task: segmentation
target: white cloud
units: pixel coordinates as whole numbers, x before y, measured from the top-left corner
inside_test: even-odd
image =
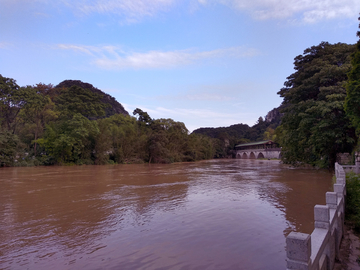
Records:
[[[239,10],[243,10],[251,13],[253,17],[262,20],[274,18],[276,19],[291,18],[300,15],[305,23],[313,23],[325,19],[344,18],[356,19],[360,8],[360,1],[356,0],[212,0],[215,2],[227,5]],[[204,0],[197,0],[201,3]]]
[[[129,22],[135,22],[140,20],[141,18],[149,16],[153,16],[161,12],[165,12],[171,8],[176,2],[176,0],[112,0],[80,0],[76,1],[72,0],[61,0],[65,5],[71,8],[79,11],[85,14],[91,14],[95,13],[106,14],[116,14],[122,16]]]
[[[91,55],[94,55],[93,52],[95,49],[95,47],[87,46],[70,45],[64,44],[59,44],[57,47],[60,49],[67,50],[71,50],[80,52]]]
[[[220,49],[209,51],[198,52],[191,50],[167,51],[151,51],[143,53],[118,54],[114,51],[113,57],[104,57],[95,61],[96,65],[108,69],[125,69],[130,68],[137,69],[172,68],[192,64],[202,60],[223,57],[250,57],[256,54],[256,51],[237,47],[237,48]]]
[[[251,14],[254,18],[262,20],[271,19],[292,19],[300,17],[303,22],[310,23],[314,23],[325,19],[348,18],[356,20],[360,7],[360,0],[184,0],[85,0],[6,0],[1,0],[3,7],[11,7],[15,11],[26,6],[33,6],[38,5],[45,6],[51,6],[60,11],[64,7],[73,10],[74,14],[90,15],[93,14],[114,14],[119,16],[121,20],[129,23],[141,21],[143,18],[156,16],[160,13],[165,13],[183,5],[188,6],[190,10],[198,10],[200,6],[213,5],[224,5]]]
[[[20,9],[33,9],[32,11],[38,16],[39,14],[49,16],[45,13],[37,11],[47,6],[56,11],[60,11],[63,9],[69,9],[77,16],[97,14],[114,14],[119,16],[119,21],[131,23],[140,21],[145,17],[151,17],[163,12],[167,12],[179,2],[176,0],[0,0],[3,9],[6,7],[7,11],[16,12]],[[0,8],[0,15],[2,10]]]
[[[172,51],[152,51],[140,53],[138,52],[125,52],[120,47],[112,46],[107,46],[97,47],[93,46],[73,45],[59,44],[56,48],[67,50],[71,50],[84,53],[93,57],[93,63],[100,68],[117,70],[126,69],[161,69],[172,68],[197,63],[209,59],[229,57],[233,58],[252,57],[258,54],[258,50],[241,47],[234,47],[223,49],[219,49],[208,51],[182,50]]]
[[[192,6],[194,2],[201,5],[216,4],[226,5],[239,10],[250,12],[252,16],[258,19],[263,20],[274,18],[279,19],[295,17],[300,15],[303,21],[310,23],[316,22],[325,19],[344,18],[344,17],[356,20],[360,7],[360,0],[189,0],[184,3]],[[183,4],[184,0],[120,0],[116,1],[112,0],[81,0],[77,1],[69,0],[62,0],[66,5],[81,11],[85,14],[98,13],[109,13],[122,15],[130,22],[137,21],[146,16],[153,16],[159,13],[168,11],[177,5]]]

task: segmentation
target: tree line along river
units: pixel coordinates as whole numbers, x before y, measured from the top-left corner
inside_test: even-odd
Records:
[[[94,166],[0,168],[0,269],[198,269],[286,269],[285,237],[291,231],[311,233],[313,229],[313,208],[315,204],[325,204],[325,193],[332,189],[332,174],[328,171],[293,168],[273,160],[213,160],[191,163]]]

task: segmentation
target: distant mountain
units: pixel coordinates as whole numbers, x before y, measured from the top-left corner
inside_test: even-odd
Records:
[[[240,138],[243,138],[250,129],[250,127],[246,124],[234,124],[236,125],[232,125],[229,127],[222,127],[214,128],[210,127],[204,128],[200,128],[193,131],[194,132],[192,133],[205,135],[212,138],[218,138],[222,136],[225,132],[228,136]]]
[[[235,140],[244,139],[250,141],[256,141],[263,140],[264,133],[267,128],[277,129],[275,128],[280,125],[282,115],[280,112],[280,106],[268,112],[264,121],[263,117],[259,117],[259,119],[257,123],[251,127],[245,124],[236,124],[228,127],[208,128],[200,128],[193,131],[193,133],[198,134],[202,134],[208,136],[212,138],[225,139],[231,139]]]
[[[77,80],[64,80],[64,81],[58,84],[55,88],[69,88],[72,86],[77,86],[87,90],[93,91],[91,92],[101,95],[102,97],[101,101],[106,104],[107,104],[111,105],[105,109],[105,116],[108,117],[112,115],[117,114],[129,115],[129,114],[119,102],[113,97],[105,93],[91,84],[82,82],[83,81]]]

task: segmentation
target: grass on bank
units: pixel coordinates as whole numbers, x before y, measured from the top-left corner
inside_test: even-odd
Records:
[[[346,197],[345,218],[347,223],[354,229],[355,233],[360,234],[360,174],[356,174],[352,172],[350,172],[346,174]]]

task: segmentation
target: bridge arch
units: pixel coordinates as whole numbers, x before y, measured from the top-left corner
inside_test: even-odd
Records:
[[[278,144],[270,140],[266,140],[268,141],[263,141],[248,143],[240,144],[235,146],[236,155],[235,156],[236,158],[249,159],[274,159],[281,158],[281,149]]]

